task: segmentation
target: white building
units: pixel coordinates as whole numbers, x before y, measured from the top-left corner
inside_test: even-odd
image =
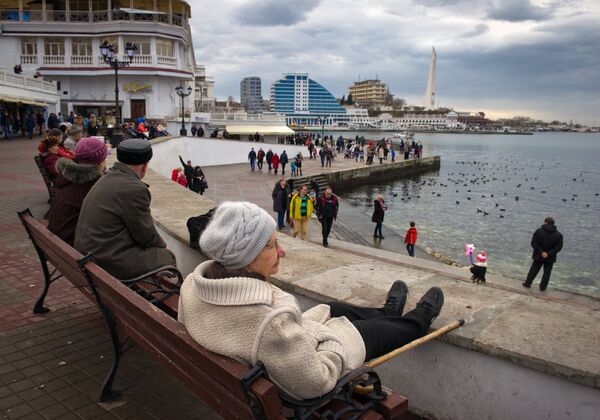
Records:
[[[190,86],[194,79],[195,61],[189,24],[190,8],[186,1],[176,0],[41,0],[29,2],[22,0],[5,0],[0,5],[0,21],[2,32],[0,39],[0,67],[12,69],[15,64],[21,64],[24,74],[32,75],[37,72],[46,80],[56,81],[63,114],[73,111],[87,115],[92,112],[101,115],[114,112],[115,94],[115,73],[102,59],[99,46],[104,41],[114,44],[119,58],[124,60],[124,46],[129,42],[137,46],[137,52],[130,66],[119,70],[118,84],[121,114],[124,119],[141,116],[162,117],[174,115],[181,102],[174,89],[177,85]],[[186,106],[192,106],[194,100],[193,96],[187,98]]]
[[[56,83],[43,80],[22,74],[14,74],[12,70],[0,69],[0,100],[6,104],[10,104],[10,107],[15,109],[21,105],[32,106],[40,108],[47,108],[47,113],[58,112],[59,98]]]

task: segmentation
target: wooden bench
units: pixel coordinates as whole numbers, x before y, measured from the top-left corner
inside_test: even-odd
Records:
[[[226,418],[296,419],[327,418],[397,419],[407,410],[408,402],[406,398],[392,391],[383,389],[376,373],[367,367],[362,367],[342,377],[333,391],[322,397],[303,401],[294,400],[278,392],[262,365],[249,368],[227,357],[208,351],[193,340],[183,325],[176,320],[179,280],[174,281],[165,276],[158,276],[158,280],[148,281],[130,280],[127,285],[113,277],[96,264],[91,255],[84,256],[52,233],[25,209],[19,216],[39,256],[46,283],[43,291],[34,308],[35,313],[48,311],[43,302],[51,282],[62,276],[98,305],[107,323],[112,341],[114,354],[113,363],[101,388],[100,400],[104,401],[120,395],[111,388],[124,349],[122,337],[128,337],[146,350],[178,377],[201,399]],[[368,395],[357,395],[353,392],[356,385],[373,386],[374,390]],[[55,267],[51,273],[48,263]]]

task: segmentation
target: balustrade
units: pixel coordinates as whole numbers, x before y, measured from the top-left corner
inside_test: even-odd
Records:
[[[96,11],[92,11],[92,18],[94,22],[101,22],[108,21],[109,13],[111,11],[105,10],[100,10]]]
[[[140,54],[134,56],[132,62],[134,64],[152,64],[152,56],[150,55],[144,55]]]
[[[183,20],[181,16],[179,15],[173,15],[172,18],[172,24],[179,26],[183,26]]]
[[[57,64],[64,64],[65,60],[64,59],[64,55],[58,56],[60,55],[44,55],[44,64],[52,64],[50,65]]]
[[[23,55],[22,53],[21,57],[21,61],[20,59],[21,64],[37,64],[37,55]]]
[[[69,14],[71,23],[72,22],[88,22],[89,20],[89,12],[87,11],[70,11]]]
[[[91,56],[72,56],[71,59],[71,64],[74,65],[92,65],[93,63],[93,57]]]
[[[166,65],[175,66],[176,64],[176,59],[175,57],[161,56],[157,56],[157,63],[161,65]]]
[[[47,17],[47,21],[55,21],[66,22],[67,13],[63,10],[56,10],[52,11],[46,11]]]

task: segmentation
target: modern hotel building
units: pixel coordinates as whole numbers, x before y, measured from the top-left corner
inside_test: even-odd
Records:
[[[56,81],[61,104],[61,111],[65,114],[72,110],[85,115],[95,113],[101,115],[114,110],[115,80],[114,71],[104,63],[99,46],[105,41],[113,44],[120,59],[125,59],[124,46],[128,43],[135,44],[137,51],[130,66],[119,70],[119,91],[121,114],[124,118],[135,118],[139,116],[162,117],[174,115],[182,102],[174,90],[177,85],[191,86],[194,79],[195,61],[189,24],[190,7],[185,1],[177,0],[1,0],[0,5],[0,52],[0,66],[11,71],[16,64],[21,64],[24,74],[37,74],[50,81]],[[189,96],[187,106],[193,106],[194,96]]]
[[[330,126],[344,124],[349,120],[345,110],[331,93],[319,83],[309,78],[308,73],[287,73],[272,84],[270,92],[271,102],[271,111],[285,115],[287,124],[290,125],[313,126],[326,125]]]

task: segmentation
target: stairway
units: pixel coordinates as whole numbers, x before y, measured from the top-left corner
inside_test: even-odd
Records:
[[[297,189],[300,186],[305,184],[310,187],[310,179],[315,180],[319,188],[319,194],[322,194],[328,185],[326,178],[321,174],[317,175],[309,176],[301,176],[289,178],[288,181],[292,186],[293,184],[293,189]]]

